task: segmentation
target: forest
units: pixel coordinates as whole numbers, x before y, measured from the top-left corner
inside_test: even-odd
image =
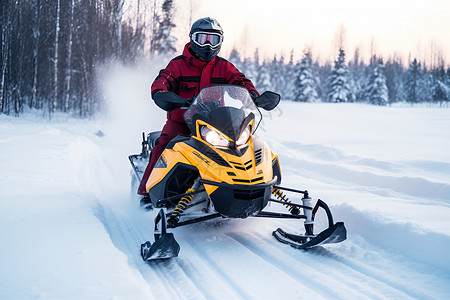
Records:
[[[0,97],[0,113],[18,116],[26,109],[43,111],[50,116],[56,112],[62,112],[82,118],[92,116],[102,111],[105,101],[100,89],[99,74],[103,65],[113,62],[131,66],[144,59],[162,57],[167,60],[177,55],[176,40],[173,31],[177,25],[174,20],[175,0],[135,1],[132,12],[125,0],[1,0]],[[366,64],[356,48],[350,59],[349,51],[340,46],[334,61],[319,62],[310,49],[292,49],[303,53],[302,59],[295,61],[292,53],[289,58],[277,54],[271,59],[261,57],[257,48],[252,57],[243,57],[237,48],[227,58],[242,72],[254,82],[259,91],[271,90],[280,93],[285,100],[308,102],[359,102],[377,105],[390,105],[397,102],[415,103],[430,103],[440,106],[447,106],[450,99],[450,68],[441,53],[436,54],[431,61],[422,61],[411,56],[407,62],[394,55],[387,58],[374,54]]]

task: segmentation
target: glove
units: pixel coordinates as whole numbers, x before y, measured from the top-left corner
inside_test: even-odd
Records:
[[[163,110],[170,111],[174,110],[176,108],[184,107],[188,106],[186,99],[185,99],[170,91],[157,91],[153,96],[154,102],[155,100],[156,105],[163,109]]]

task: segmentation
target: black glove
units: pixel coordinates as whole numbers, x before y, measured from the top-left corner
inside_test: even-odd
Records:
[[[159,91],[152,96],[154,100],[157,105],[158,106],[164,110],[169,111],[171,111],[176,108],[189,106],[189,104],[186,99],[183,98],[170,91]]]

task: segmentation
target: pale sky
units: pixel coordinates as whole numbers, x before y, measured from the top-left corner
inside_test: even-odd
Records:
[[[205,0],[177,0],[177,16],[182,20],[178,25],[180,44],[187,42],[189,3],[193,6],[193,20],[207,16],[217,19],[224,29],[224,43],[220,55],[227,57],[234,46],[248,56],[252,56],[254,49],[258,47],[262,55],[272,58],[274,54],[283,54],[287,60],[293,48],[296,60],[301,57],[306,46],[312,48],[314,57],[333,60],[336,55],[336,37],[341,27],[345,29],[344,49],[346,50],[348,59],[352,58],[355,48],[359,47],[362,54],[366,61],[370,57],[371,42],[374,41],[376,52],[386,58],[390,55],[396,54],[407,61],[409,53],[414,57],[430,59],[433,49],[440,51],[448,64],[450,64],[450,0],[378,0],[374,1],[354,0]]]

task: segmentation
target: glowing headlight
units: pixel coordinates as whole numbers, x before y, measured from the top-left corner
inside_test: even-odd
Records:
[[[222,147],[228,147],[229,145],[229,140],[221,133],[215,130],[211,129],[204,125],[201,129],[201,134],[203,139],[210,144],[217,147],[217,146]]]
[[[250,126],[247,126],[247,127],[241,134],[239,138],[236,142],[236,145],[239,146],[243,145],[247,143],[249,139],[251,134],[250,130]]]

